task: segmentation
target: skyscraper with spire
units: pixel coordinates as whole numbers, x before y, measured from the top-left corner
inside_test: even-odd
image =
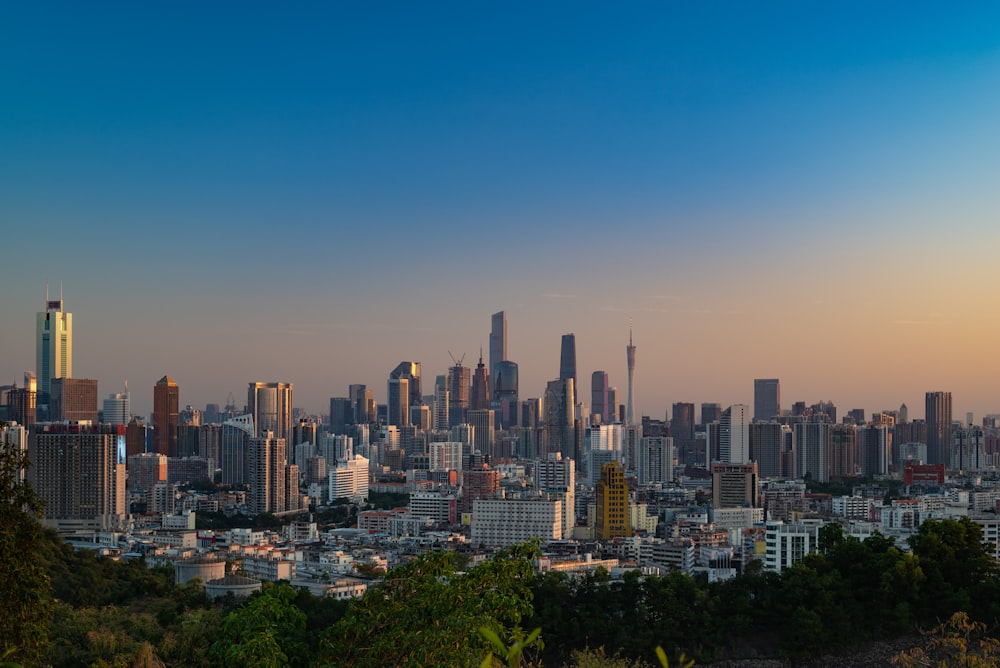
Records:
[[[488,410],[490,407],[490,393],[488,376],[481,350],[479,361],[472,378],[471,394],[469,406],[470,410]]]
[[[634,424],[633,401],[633,380],[635,364],[635,357],[636,347],[633,343],[632,334],[632,329],[630,324],[629,344],[626,349],[627,356],[628,380],[626,414],[626,423],[630,425]]]
[[[72,378],[72,314],[63,310],[62,290],[60,286],[60,296],[58,300],[50,300],[46,288],[46,308],[44,312],[38,312],[36,316],[36,348],[37,404],[40,419],[48,419],[48,407],[50,399],[51,383],[52,378]]]

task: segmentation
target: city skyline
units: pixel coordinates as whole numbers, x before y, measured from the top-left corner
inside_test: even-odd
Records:
[[[604,370],[622,402],[628,385],[624,355],[631,320],[636,344],[635,414],[663,418],[675,402],[752,404],[754,378],[780,378],[783,402],[832,400],[842,411],[862,407],[869,413],[907,404],[918,419],[926,392],[951,392],[955,416],[1000,412],[992,384],[1000,369],[991,336],[1000,323],[993,301],[991,250],[1000,240],[995,184],[999,174],[1000,42],[993,33],[1000,9],[986,4],[951,8],[891,3],[875,7],[706,5],[552,8],[401,7],[375,12],[363,7],[244,8],[237,17],[222,7],[201,8],[198,18],[139,6],[105,9],[67,4],[4,8],[1,84],[12,102],[0,111],[0,215],[9,251],[0,266],[6,327],[0,345],[0,384],[17,383],[35,366],[35,315],[62,282],[65,311],[73,314],[73,377],[98,379],[101,399],[129,384],[134,413],[151,413],[153,384],[166,375],[178,382],[181,404],[223,403],[255,381],[294,382],[296,406],[319,414],[351,384],[366,384],[384,404],[387,374],[403,359],[422,363],[427,380],[448,372],[452,358],[490,350],[491,314],[503,311],[521,397],[540,397],[559,374],[559,337],[575,332],[578,380]]]

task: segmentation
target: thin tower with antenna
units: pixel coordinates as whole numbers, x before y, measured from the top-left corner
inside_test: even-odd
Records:
[[[627,405],[626,410],[626,424],[630,425],[634,424],[633,405],[633,379],[635,364],[635,355],[636,347],[633,343],[632,336],[632,325],[630,320],[630,327],[629,342],[626,348],[627,357],[628,373]]]

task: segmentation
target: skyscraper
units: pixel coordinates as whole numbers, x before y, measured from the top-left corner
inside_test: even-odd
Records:
[[[154,438],[154,451],[169,457],[176,457],[177,447],[177,428],[179,421],[179,388],[176,382],[168,376],[164,376],[154,385],[154,407],[153,416]]]
[[[632,332],[630,327],[629,343],[626,349],[627,355],[628,377],[626,419],[626,423],[630,425],[634,423],[633,406],[633,380],[635,364],[635,358],[636,346],[633,345],[632,338]]]
[[[471,410],[486,410],[490,408],[490,397],[489,380],[483,359],[481,354],[476,369],[472,378],[472,388],[469,406]]]
[[[561,380],[572,379],[575,389],[577,386],[577,377],[576,356],[575,335],[571,333],[562,336],[561,344],[560,365],[560,370],[559,377]]]
[[[492,397],[491,406],[496,412],[497,418],[501,427],[505,429],[516,425],[518,420],[518,406],[519,392],[518,366],[515,362],[508,360],[499,361],[494,367],[491,382]]]
[[[8,393],[8,417],[23,427],[29,427],[36,422],[37,410],[37,381],[34,373],[26,371],[24,375],[24,388],[12,388]]]
[[[248,387],[248,394],[247,411],[253,418],[257,436],[262,437],[269,432],[273,432],[275,438],[284,439],[291,439],[292,421],[292,398],[293,384],[281,382],[251,382]]]
[[[469,368],[462,365],[462,359],[458,360],[448,371],[449,415],[449,425],[453,427],[466,422],[469,405],[471,372]]]
[[[489,338],[489,374],[495,378],[497,371],[497,365],[501,362],[507,360],[507,325],[506,316],[503,310],[492,315],[491,322],[491,330]]]
[[[951,440],[952,416],[952,401],[951,392],[936,391],[925,393],[925,419],[927,427],[927,455],[929,464],[945,464],[946,468],[950,463],[949,448]]]
[[[608,401],[609,379],[607,372],[598,370],[593,372],[591,386],[591,414],[599,417],[599,423],[613,422],[610,416]]]
[[[780,415],[780,386],[779,379],[754,379],[754,421],[768,421]]]
[[[434,391],[434,402],[432,426],[436,430],[443,430],[449,428],[449,413],[450,405],[447,379],[447,375],[438,375],[435,380]]]
[[[832,441],[832,425],[826,422],[801,422],[794,425],[794,434],[796,465],[796,476],[803,478],[808,475],[814,480],[820,482],[829,482],[829,457]]]
[[[396,367],[390,374],[390,378],[401,379],[407,379],[409,394],[406,400],[407,413],[410,406],[420,405],[422,403],[421,380],[421,366],[419,362],[402,361]]]
[[[53,378],[72,378],[72,314],[64,311],[62,297],[60,289],[60,299],[50,301],[46,290],[46,310],[36,314],[36,360],[37,390],[40,419],[48,419],[48,415],[42,413],[47,411],[51,389],[50,384]]]
[[[270,431],[259,437],[249,439],[248,451],[250,482],[250,492],[247,498],[247,507],[250,512],[257,514],[266,512],[277,513],[286,511],[286,439],[277,437]]]
[[[545,420],[549,435],[548,444],[549,452],[560,452],[564,458],[570,458],[576,460],[581,455],[576,450],[576,442],[574,425],[575,421],[575,388],[572,378],[550,381],[547,385],[544,401]]]
[[[57,421],[88,421],[96,424],[98,416],[97,403],[98,399],[98,381],[94,379],[81,379],[65,377],[66,378],[53,378],[51,382],[50,409],[50,419]]]
[[[45,524],[61,530],[84,529],[118,530],[125,518],[126,506],[125,500],[126,472],[124,426],[40,423],[33,426],[29,438],[28,452],[30,463],[28,478],[37,494],[45,501]]]
[[[120,424],[127,425],[131,418],[130,405],[130,396],[128,392],[126,383],[126,389],[124,393],[112,393],[103,403],[103,422],[110,424]]]
[[[405,378],[398,378],[389,377],[387,387],[387,424],[401,426],[409,424],[409,412],[408,408],[409,394],[409,379]]]
[[[727,464],[744,464],[750,461],[749,405],[741,404],[734,404],[723,412],[720,422],[720,460]]]

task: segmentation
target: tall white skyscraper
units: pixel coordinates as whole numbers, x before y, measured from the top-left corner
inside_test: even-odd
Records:
[[[750,434],[749,427],[750,421],[749,406],[744,404],[734,404],[724,411],[720,423],[720,461],[729,464],[741,464],[750,462]]]
[[[49,300],[46,291],[46,310],[36,314],[36,360],[37,388],[39,396],[38,403],[48,405],[50,393],[50,386],[52,378],[72,378],[72,314],[64,311],[62,296],[57,300]]]

